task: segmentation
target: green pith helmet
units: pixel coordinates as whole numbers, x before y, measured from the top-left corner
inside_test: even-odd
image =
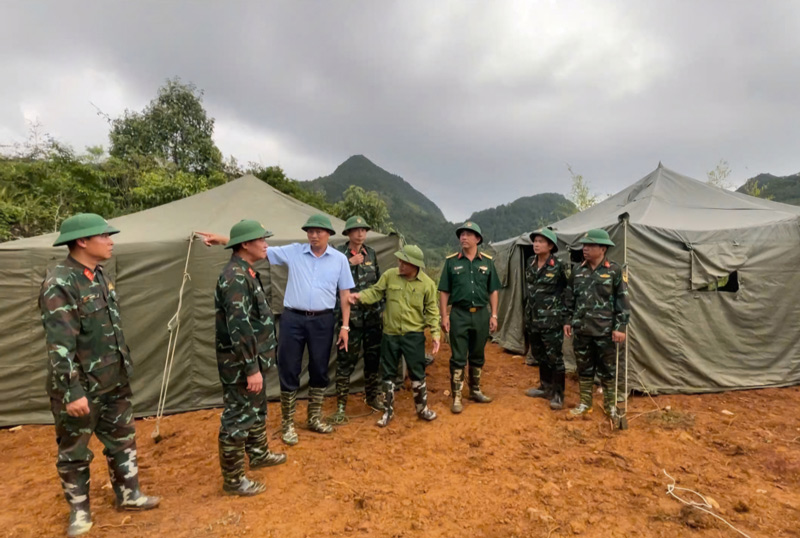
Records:
[[[89,237],[106,233],[112,235],[120,232],[119,230],[109,225],[107,221],[99,215],[91,213],[82,213],[69,217],[63,221],[60,228],[60,235],[52,246],[59,246],[78,239]]]
[[[585,244],[593,244],[604,245],[612,247],[616,245],[610,240],[609,234],[605,230],[599,229],[591,229],[582,236],[578,241],[578,243]]]
[[[545,238],[551,242],[553,246],[551,253],[555,253],[558,251],[557,238],[556,234],[548,228],[542,228],[531,233],[529,237],[532,243],[536,236],[541,236]]]
[[[303,230],[306,231],[311,228],[315,228],[324,229],[330,232],[331,235],[335,235],[335,231],[332,226],[330,219],[326,215],[322,214],[315,214],[308,218],[306,222],[302,227]]]
[[[367,230],[371,230],[372,229],[363,217],[356,215],[350,217],[346,222],[345,228],[342,233],[346,236],[350,230],[358,228],[363,228]]]
[[[271,237],[273,233],[265,229],[262,224],[257,221],[244,219],[240,221],[231,228],[229,241],[225,248],[228,249],[245,242],[267,237]]]
[[[479,236],[479,240],[478,245],[482,244],[483,240],[481,228],[478,224],[471,221],[468,221],[456,229],[456,236],[459,237],[462,230],[467,230],[471,231],[475,233]]]
[[[403,261],[413,265],[421,269],[425,269],[424,255],[421,249],[415,245],[406,245],[401,250],[394,253],[397,258]]]

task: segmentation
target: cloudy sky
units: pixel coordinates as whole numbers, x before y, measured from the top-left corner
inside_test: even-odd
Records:
[[[451,220],[463,219],[474,211],[540,192],[569,192],[568,162],[600,194],[613,193],[650,172],[659,163],[701,180],[722,159],[729,161],[736,186],[761,171],[781,175],[800,172],[800,2],[778,0],[630,1],[354,1],[81,1],[4,1],[0,4],[0,145],[25,140],[29,121],[39,121],[47,131],[78,149],[107,142],[108,125],[95,112],[93,104],[111,116],[145,107],[167,77],[179,76],[205,90],[205,108],[216,120],[215,140],[226,156],[283,167],[290,177],[303,180],[329,174],[350,155],[363,154],[382,167],[401,176],[437,203]]]

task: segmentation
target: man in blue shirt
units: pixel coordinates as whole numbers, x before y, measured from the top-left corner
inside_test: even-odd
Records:
[[[328,365],[335,328],[334,311],[337,289],[339,293],[343,319],[349,320],[349,290],[355,286],[346,256],[328,244],[329,239],[335,232],[328,217],[319,213],[310,217],[302,228],[307,234],[309,243],[269,247],[267,253],[270,264],[287,266],[289,273],[284,299],[284,311],[281,317],[278,346],[278,368],[281,391],[282,439],[288,445],[295,445],[299,440],[293,424],[303,352],[307,345],[309,353],[309,374],[308,429],[320,433],[331,433],[333,428],[322,421],[322,403],[329,380]],[[349,326],[344,324],[339,332],[337,344],[340,349],[348,349]]]

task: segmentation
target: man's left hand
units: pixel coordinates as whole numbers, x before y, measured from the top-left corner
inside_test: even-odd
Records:
[[[616,343],[621,343],[625,342],[626,337],[626,333],[618,331],[612,331],[612,341]]]
[[[440,341],[438,340],[434,340],[433,343],[432,354],[434,355],[439,351],[440,347]]]
[[[337,341],[337,345],[338,349],[343,349],[348,352],[349,331],[345,329],[340,329],[339,336]]]
[[[498,321],[496,317],[491,317],[489,323],[489,328],[491,333],[494,333],[497,329],[498,325]]]

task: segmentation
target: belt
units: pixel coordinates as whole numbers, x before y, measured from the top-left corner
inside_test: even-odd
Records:
[[[317,311],[308,311],[302,310],[286,307],[284,310],[292,312],[296,314],[301,315],[308,317],[312,317],[317,316],[333,313],[333,309],[329,309]]]
[[[462,306],[454,305],[454,307],[461,310],[465,310],[471,312],[469,313],[474,313],[483,308],[485,307],[483,306],[471,306],[473,307],[466,306]]]

